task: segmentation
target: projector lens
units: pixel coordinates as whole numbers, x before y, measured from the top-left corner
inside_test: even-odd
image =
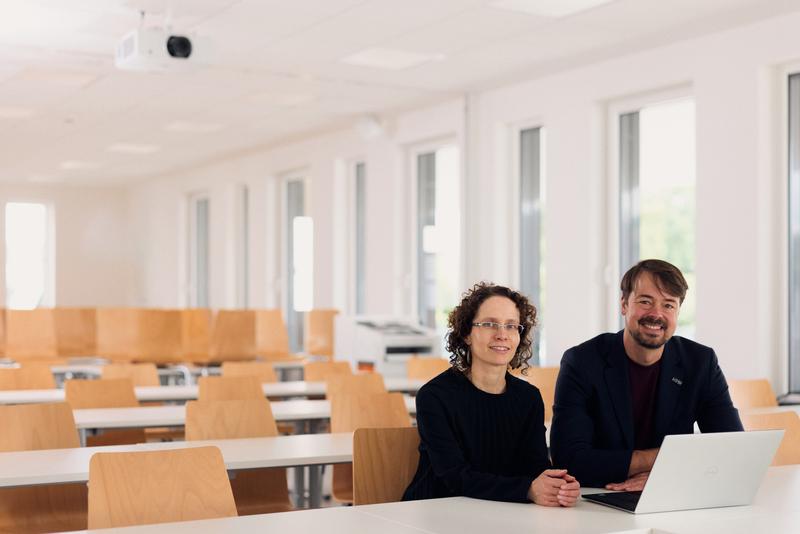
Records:
[[[181,36],[170,36],[167,41],[167,51],[171,57],[180,58],[188,58],[192,52],[192,46],[191,42],[188,38]]]

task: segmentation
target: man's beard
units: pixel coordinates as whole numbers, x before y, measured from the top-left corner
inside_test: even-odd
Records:
[[[659,341],[652,341],[642,335],[640,331],[631,331],[632,338],[641,346],[648,349],[657,349],[663,346],[668,339],[664,335]],[[646,324],[653,325],[658,325],[664,328],[665,326],[663,322],[657,321],[640,320],[638,325],[642,326]]]

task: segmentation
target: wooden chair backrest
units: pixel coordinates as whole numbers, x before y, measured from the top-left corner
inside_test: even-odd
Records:
[[[277,375],[272,365],[267,362],[238,362],[228,361],[222,363],[222,376],[226,377],[241,376],[253,376],[257,378],[260,383],[273,383],[278,381]]]
[[[70,405],[65,402],[55,403],[27,404],[0,406],[0,428],[4,429],[0,434],[0,452],[69,448],[75,448],[80,446],[78,435]]]
[[[264,399],[265,397],[261,385],[256,377],[252,376],[207,376],[198,378],[198,400],[203,401],[243,400],[254,399]]]
[[[330,397],[331,409],[331,432],[352,432],[359,428],[400,427],[411,427],[411,421],[402,393],[370,393],[368,394],[338,394]]]
[[[279,435],[269,402],[265,397],[260,399],[215,401],[189,401],[186,405],[186,440],[193,440],[230,439],[236,438],[269,437]]]
[[[102,367],[101,373],[102,379],[109,379],[126,378],[130,379],[135,387],[146,386],[160,386],[160,381],[156,365],[152,363],[111,363]]]
[[[58,307],[53,310],[58,355],[66,357],[87,356],[96,355],[96,308],[68,308]]]
[[[317,356],[324,356],[332,359],[334,354],[334,317],[340,312],[335,309],[312,309],[306,313],[305,322],[305,353]]]
[[[86,529],[87,524],[87,496],[86,483],[0,488],[0,532],[51,532]],[[0,406],[0,448],[1,452],[67,448],[76,448],[80,445],[71,407],[64,402],[58,403]]]
[[[316,361],[304,363],[304,380],[312,382],[321,382],[326,380],[329,375],[336,374],[347,374],[351,375],[352,371],[349,362],[343,361]]]
[[[130,378],[119,378],[115,379],[81,380],[66,380],[65,385],[65,398],[73,409],[104,408],[131,407],[139,406],[135,393],[133,383]]]
[[[544,421],[552,421],[555,389],[555,385],[559,371],[559,367],[529,367],[526,371],[526,375],[521,374],[520,369],[512,373],[519,378],[527,381],[538,388],[541,394],[544,405]]]
[[[256,354],[261,357],[267,360],[280,360],[290,358],[289,340],[287,328],[283,319],[281,310],[277,309],[264,309],[255,311],[256,339]]]
[[[6,353],[6,308],[0,308],[0,357],[5,357]]]
[[[341,373],[329,375],[326,380],[326,397],[331,398],[336,395],[341,394],[362,394],[383,393],[387,392],[382,376],[378,373],[369,373],[354,375]]]
[[[97,308],[96,313],[96,343],[97,355],[116,361],[132,361],[138,356],[140,335],[139,324],[139,310],[135,308]]]
[[[420,439],[417,429],[413,427],[401,428],[360,428],[355,431],[353,439],[353,492],[355,505],[394,502],[402,500],[403,493],[413,478],[419,462],[419,447]]]
[[[253,360],[256,356],[255,313],[251,310],[218,310],[213,319],[212,326],[210,352],[209,357],[211,361],[219,362],[227,360]]]
[[[216,447],[192,447],[181,449],[154,451],[114,453],[97,453],[91,457],[89,470],[88,529],[109,528],[157,523],[194,520],[236,516],[237,512],[227,473],[220,450]]]
[[[751,379],[749,380],[731,380],[728,382],[730,395],[734,405],[739,409],[763,407],[773,407],[778,405],[775,393],[767,379]]]
[[[434,377],[443,372],[451,367],[450,363],[447,359],[435,357],[415,357],[407,359],[407,378],[414,380],[429,380]]]
[[[139,337],[137,354],[135,358],[137,361],[152,362],[157,364],[176,363],[184,361],[183,357],[182,332],[182,319],[180,310],[169,310],[143,309],[139,312]]]
[[[29,363],[17,368],[0,368],[0,390],[19,390],[42,389],[52,389],[56,387],[55,381],[49,365],[34,363]]]
[[[779,465],[800,464],[800,417],[795,411],[785,411],[783,412],[752,414],[745,413],[741,414],[742,423],[746,430],[784,429],[785,433],[771,465]]]
[[[208,361],[210,348],[212,315],[211,310],[204,308],[196,308],[194,309],[186,309],[180,310],[181,320],[181,342],[182,348],[181,352],[184,360],[189,361],[201,362]]]
[[[12,309],[6,310],[6,356],[19,361],[26,360],[34,360],[38,358],[50,358],[58,356],[54,316],[53,309],[49,308],[41,308],[32,310],[18,310]]]

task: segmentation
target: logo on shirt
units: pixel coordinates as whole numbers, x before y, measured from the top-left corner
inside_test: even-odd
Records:
[[[682,380],[676,377],[674,377],[670,380],[676,384],[680,386],[683,383]]]

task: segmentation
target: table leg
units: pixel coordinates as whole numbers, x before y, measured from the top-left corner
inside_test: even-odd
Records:
[[[80,446],[85,448],[86,444],[87,429],[83,428],[82,428],[80,429],[79,430],[79,436]]]
[[[309,471],[309,508],[313,509],[320,508],[321,504],[322,488],[322,466],[318,465],[313,465],[308,467]]]
[[[305,474],[305,466],[298,466],[294,468],[294,482],[296,498],[295,507],[299,509],[308,507],[306,497]]]

